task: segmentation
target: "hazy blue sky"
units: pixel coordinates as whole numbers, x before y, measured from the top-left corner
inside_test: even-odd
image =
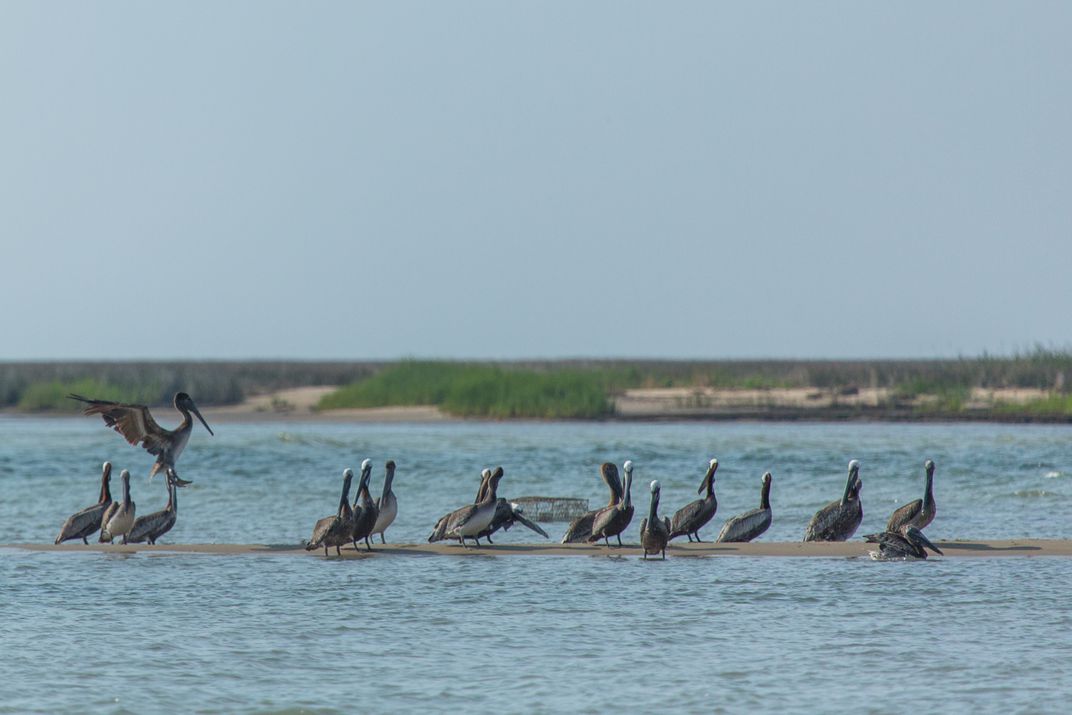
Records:
[[[309,358],[642,356],[663,357],[795,357],[942,356],[1072,343],[1072,2],[438,2],[0,2],[0,358],[279,357]]]

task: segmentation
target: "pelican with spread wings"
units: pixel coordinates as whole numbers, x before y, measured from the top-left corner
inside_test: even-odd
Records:
[[[179,392],[174,396],[173,405],[184,416],[179,426],[173,430],[164,429],[154,420],[147,406],[92,399],[75,394],[68,394],[69,398],[85,403],[82,413],[86,415],[101,415],[106,425],[112,428],[121,435],[132,445],[140,445],[157,459],[150,473],[150,478],[157,473],[175,469],[175,464],[187,443],[193,427],[192,415],[196,415],[209,433],[214,434],[207,424],[193,401],[187,393]],[[180,479],[175,475],[176,486],[185,486],[191,482]]]

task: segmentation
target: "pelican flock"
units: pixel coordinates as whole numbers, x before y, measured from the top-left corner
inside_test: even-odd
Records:
[[[168,499],[164,509],[138,518],[131,494],[129,470],[121,470],[122,499],[113,501],[110,489],[111,462],[103,462],[98,502],[75,513],[64,522],[54,543],[80,539],[88,546],[88,537],[99,531],[99,542],[154,543],[175,526],[178,512],[177,489],[192,483],[179,478],[174,465],[188,442],[195,417],[214,435],[189,395],[179,391],[172,402],[183,418],[175,430],[160,428],[146,406],[92,399],[71,393],[70,398],[84,403],[83,415],[98,414],[132,445],[140,445],[157,458],[149,476],[165,471]],[[376,500],[370,495],[371,459],[364,459],[353,504],[348,503],[354,472],[348,468],[343,471],[343,485],[336,513],[317,521],[305,548],[310,551],[334,547],[338,556],[348,541],[356,551],[364,540],[366,551],[372,551],[371,538],[378,534],[385,545],[385,532],[399,516],[398,500],[393,490],[396,462],[387,460],[381,494]],[[455,540],[465,547],[492,542],[491,536],[518,523],[548,539],[549,535],[515,503],[498,495],[498,486],[505,472],[502,466],[483,470],[474,500],[438,519],[427,541]],[[700,543],[700,531],[718,511],[714,480],[720,462],[713,457],[697,490],[701,497],[675,512],[672,518],[658,516],[662,485],[653,479],[647,516],[640,523],[639,536],[643,557],[659,554],[665,559],[668,542],[681,535]],[[933,491],[934,461],[926,459],[923,497],[898,508],[890,517],[883,532],[865,535],[865,541],[880,545],[871,555],[876,560],[924,560],[929,551],[943,554],[921,531],[935,519],[936,507]],[[611,536],[622,546],[622,535],[630,525],[634,511],[631,497],[634,463],[626,459],[623,482],[613,461],[601,464],[599,474],[609,493],[608,504],[574,518],[561,542],[611,545]],[[860,463],[851,459],[842,496],[819,509],[807,525],[804,541],[844,541],[852,537],[862,521]],[[769,471],[762,476],[759,506],[726,520],[715,542],[719,543],[746,543],[763,534],[773,522],[770,498],[772,475]]]

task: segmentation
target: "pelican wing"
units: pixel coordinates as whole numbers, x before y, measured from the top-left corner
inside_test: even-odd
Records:
[[[531,530],[541,535],[545,538],[549,538],[549,535],[537,524],[527,519],[518,509],[512,509],[514,519]]]
[[[338,514],[322,518],[316,522],[311,538],[306,546],[306,550],[314,550],[322,546],[324,541],[333,530],[338,528],[338,524],[341,520]]]
[[[895,510],[891,516],[886,526],[886,530],[890,532],[899,532],[902,527],[907,524],[919,526],[916,522],[922,511],[923,505],[923,499],[917,499]]]
[[[69,540],[87,537],[101,528],[101,520],[107,508],[112,502],[100,503],[84,509],[69,517],[62,526],[60,533],[55,540],[56,544]]]
[[[705,499],[698,499],[688,504],[680,509],[673,515],[671,523],[671,538],[693,532],[701,528],[704,524],[693,527],[700,519],[705,505]]]
[[[587,512],[577,517],[569,524],[561,543],[576,543],[585,542],[591,534],[594,518],[598,512],[598,510]]]
[[[136,518],[127,539],[132,543],[139,543],[150,540],[155,540],[170,530],[175,522],[175,512],[165,509],[148,515]]]
[[[749,542],[764,533],[769,527],[772,521],[772,512],[768,509],[757,508],[743,514],[733,517],[726,521],[715,542]]]
[[[157,424],[146,406],[91,399],[71,393],[68,397],[86,404],[82,411],[82,415],[101,415],[106,425],[111,427],[132,445],[140,445],[153,456],[158,456],[170,446],[169,432]]]

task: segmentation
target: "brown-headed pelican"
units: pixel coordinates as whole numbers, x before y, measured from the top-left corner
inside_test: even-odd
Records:
[[[353,506],[353,513],[351,537],[355,550],[357,550],[359,541],[364,540],[367,550],[372,551],[369,538],[375,525],[378,515],[378,510],[375,502],[370,495],[369,486],[371,475],[371,460],[366,459],[362,462],[358,490]]]
[[[133,445],[139,445],[157,458],[149,477],[174,467],[188,440],[193,426],[191,414],[196,415],[209,433],[214,434],[201,415],[190,396],[183,391],[174,396],[173,405],[184,416],[179,426],[173,430],[164,429],[156,423],[146,406],[92,399],[71,393],[66,397],[87,404],[82,415],[101,415],[106,425],[111,427]],[[190,482],[176,478],[179,486],[184,486]]]
[[[660,553],[665,561],[665,549],[668,542],[671,529],[670,519],[664,517],[661,522],[658,517],[658,511],[660,491],[660,483],[656,480],[650,483],[651,498],[648,515],[641,523],[640,536],[644,560],[650,554]]]
[[[608,488],[610,494],[608,503],[606,507],[590,511],[577,517],[569,524],[561,543],[577,543],[586,542],[592,534],[592,527],[595,517],[606,508],[612,507],[620,501],[623,495],[621,483],[616,465],[606,461],[600,468],[600,476]]]
[[[393,479],[396,466],[394,460],[388,460],[385,466],[386,473],[381,495],[376,502],[378,514],[372,533],[373,536],[377,534],[381,535],[381,543],[386,543],[384,532],[393,522],[397,515],[397,499],[392,490]]]
[[[490,469],[483,469],[481,475],[481,481],[474,501],[470,504],[459,508],[445,515],[438,520],[427,540],[431,543],[437,542],[446,539],[448,532],[454,528],[463,515],[467,513],[470,506],[479,502],[484,495],[486,482],[491,478],[492,473]]]
[[[603,539],[609,548],[609,536],[617,536],[618,546],[622,545],[620,534],[627,528],[634,514],[634,508],[631,502],[631,491],[633,464],[628,459],[623,466],[625,474],[623,494],[621,501],[614,505],[603,509],[593,518],[592,532],[588,539],[589,544]]]
[[[772,476],[770,472],[766,472],[763,476],[762,481],[760,506],[726,521],[716,541],[725,543],[730,542],[749,542],[764,533],[772,523],[772,511],[770,505],[769,498]]]
[[[454,525],[445,535],[449,538],[457,538],[466,547],[465,538],[473,538],[479,547],[479,534],[489,527],[496,513],[497,500],[497,487],[503,475],[503,469],[500,465],[492,474],[483,487],[483,498],[477,503],[467,506]]]
[[[336,514],[319,519],[316,523],[310,539],[305,548],[310,551],[323,546],[325,555],[328,556],[328,546],[336,547],[337,555],[341,555],[340,547],[351,540],[352,522],[352,511],[348,500],[353,474],[352,469],[346,468],[343,473],[344,478],[342,494]]]
[[[714,490],[715,473],[718,467],[718,459],[711,459],[706,473],[697,492],[701,494],[706,490],[704,497],[694,501],[679,510],[674,514],[671,522],[672,526],[670,535],[671,539],[685,534],[691,543],[695,535],[695,542],[701,542],[697,531],[707,524],[717,512],[717,500]]]
[[[169,468],[166,474],[166,483],[168,491],[168,502],[163,510],[144,516],[136,517],[128,537],[129,543],[136,543],[147,542],[155,545],[157,540],[173,528],[177,518],[177,490],[179,486],[174,470]]]
[[[128,543],[128,534],[132,527],[135,519],[135,504],[130,497],[130,471],[123,469],[120,475],[123,487],[123,497],[121,502],[114,502],[106,509],[101,522],[102,526],[99,541],[103,543],[112,543],[115,537],[122,536],[124,544]]]
[[[870,552],[871,558],[875,560],[924,560],[928,558],[925,548],[929,548],[937,554],[944,555],[942,551],[936,546],[916,527],[912,525],[904,525],[900,532],[887,531],[880,534],[871,534],[864,537],[867,543],[879,543],[879,550]]]
[[[85,544],[88,544],[88,536],[98,532],[101,528],[102,517],[112,502],[110,491],[110,477],[112,466],[110,462],[104,462],[102,474],[99,499],[97,503],[78,512],[68,518],[64,523],[54,543],[59,544],[68,540],[81,538]]]
[[[516,523],[520,523],[535,532],[549,539],[548,534],[539,526],[525,517],[523,513],[523,508],[518,504],[509,502],[507,499],[499,497],[496,501],[496,508],[494,517],[488,527],[476,535],[477,539],[486,538],[489,544],[493,544],[490,536],[499,530],[507,531]],[[487,491],[490,487],[490,479],[483,479],[474,504],[480,503],[485,499]]]
[[[807,526],[804,541],[845,541],[853,535],[861,522],[863,514],[860,493],[862,482],[859,476],[859,461],[851,460],[848,466],[848,477],[842,498],[826,505],[815,514]]]
[[[922,529],[929,525],[933,520],[936,514],[936,506],[933,494],[933,478],[935,466],[933,460],[927,459],[924,464],[925,470],[925,489],[923,498],[915,500],[895,510],[888,521],[886,528],[887,532],[899,533],[904,525],[910,525]]]

